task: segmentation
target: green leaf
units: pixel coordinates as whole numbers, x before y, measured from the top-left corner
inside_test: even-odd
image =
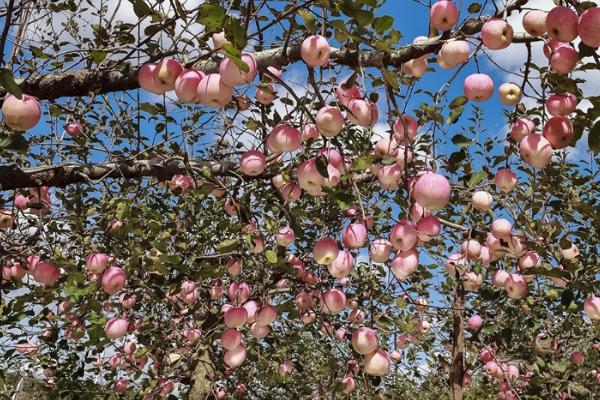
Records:
[[[600,151],[600,120],[598,120],[591,129],[588,136],[588,144],[591,151],[599,155]]]
[[[397,74],[393,72],[386,69],[382,69],[383,75],[385,80],[393,89],[398,90],[399,88],[399,84]]]
[[[225,31],[226,36],[236,48],[241,50],[246,47],[247,43],[247,34],[245,30],[237,19],[228,15],[223,26]]]
[[[225,9],[217,4],[211,3],[203,3],[199,8],[198,15],[195,21],[205,26],[206,30],[209,32],[214,32],[220,30],[224,25],[227,17]]]
[[[227,43],[223,45],[223,48],[226,52],[226,57],[233,61],[236,66],[242,71],[247,73],[250,69],[247,63],[243,61],[240,57],[242,52],[231,44]]]
[[[463,135],[459,134],[457,134],[452,138],[452,142],[456,145],[460,147],[467,147],[475,143],[477,143],[471,139],[470,139]]]
[[[159,113],[159,109],[155,106],[149,103],[141,103],[140,105],[140,109],[143,111],[147,112],[152,115],[156,115]]]
[[[355,201],[355,197],[351,194],[342,192],[336,192],[333,197],[336,202],[341,209],[344,210],[348,209]]]
[[[307,31],[312,32],[316,31],[317,27],[318,27],[317,22],[315,17],[312,13],[305,10],[298,10],[298,13],[301,17],[307,29]]]
[[[477,173],[473,175],[472,175],[468,182],[468,186],[470,190],[471,189],[475,187],[476,185],[482,181],[486,174],[486,172],[485,171],[481,171]]]
[[[321,176],[327,179],[329,178],[328,169],[327,171],[328,162],[327,158],[323,155],[321,155],[316,158],[316,166],[317,170]]]
[[[142,18],[151,14],[152,10],[148,4],[143,0],[134,0],[132,1],[133,5],[133,9],[136,16],[141,19]]]
[[[468,98],[465,96],[459,96],[455,98],[454,98],[450,104],[449,106],[451,109],[455,109],[461,107],[463,107],[468,102]]]
[[[216,245],[216,247],[217,251],[221,253],[225,253],[230,251],[238,247],[240,243],[238,239],[237,239],[231,238],[233,239],[227,239]]]
[[[359,10],[354,13],[354,18],[358,24],[359,25],[363,27],[367,27],[367,26],[371,25],[372,22],[374,18],[374,16],[372,12],[367,10]]]
[[[105,59],[107,57],[108,53],[104,51],[96,50],[91,52],[91,56],[95,63],[99,63]]]
[[[469,5],[468,10],[469,13],[478,13],[481,9],[482,7],[480,3],[473,3]]]
[[[373,27],[376,31],[377,33],[382,34],[390,28],[392,27],[394,20],[394,18],[386,15],[386,16],[379,17],[375,18],[374,22],[373,23]]]
[[[265,253],[266,258],[268,262],[272,264],[276,264],[278,259],[277,254],[275,251],[271,250],[267,250]]]
[[[21,90],[19,86],[15,81],[14,77],[11,71],[5,68],[0,68],[0,85],[9,93],[20,99],[22,98],[22,94]]]
[[[452,124],[456,123],[462,114],[464,110],[464,107],[460,107],[453,109],[450,113],[446,121],[447,124]]]

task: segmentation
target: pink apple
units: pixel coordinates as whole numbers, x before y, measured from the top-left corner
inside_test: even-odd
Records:
[[[551,117],[546,123],[543,128],[543,136],[549,141],[553,148],[560,149],[567,147],[573,140],[575,133],[571,121],[565,117]]]
[[[251,176],[256,176],[260,175],[264,172],[266,164],[265,157],[263,153],[255,150],[245,151],[240,160],[240,168],[242,172],[246,175]]]
[[[344,116],[338,108],[331,106],[325,106],[320,109],[315,118],[315,123],[318,130],[323,136],[328,137],[333,137],[340,133],[344,125]]]
[[[107,255],[103,253],[90,253],[86,259],[86,267],[89,273],[102,273],[106,269],[108,265],[109,259]]]
[[[28,201],[27,199],[24,195],[20,194],[16,194],[14,198],[13,203],[14,207],[20,210],[26,209],[28,205]]]
[[[346,394],[352,393],[354,390],[356,386],[356,382],[354,378],[350,376],[346,376],[342,381],[343,388],[343,392]]]
[[[381,167],[377,172],[377,178],[379,183],[383,189],[388,190],[394,190],[398,188],[401,181],[402,175],[402,167],[396,163],[392,165],[386,165]]]
[[[463,285],[466,291],[476,292],[480,288],[483,283],[483,276],[474,272],[467,272],[462,279]]]
[[[442,68],[448,69],[453,68],[468,61],[470,54],[470,46],[468,42],[463,40],[450,40],[444,43],[438,54],[438,62]]]
[[[589,318],[592,320],[600,320],[600,297],[592,296],[586,299],[584,303],[584,310]]]
[[[65,130],[73,137],[79,137],[82,133],[83,132],[83,128],[82,124],[78,122],[73,122],[75,123],[70,123],[67,125]]]
[[[220,108],[226,105],[230,100],[233,92],[233,88],[225,84],[219,74],[212,73],[208,75],[201,80],[197,87],[197,99],[202,104],[212,108]]]
[[[125,318],[111,317],[107,322],[105,326],[105,332],[106,336],[110,339],[115,339],[123,336],[127,333],[129,326],[129,322]]]
[[[507,193],[513,190],[517,183],[517,178],[515,173],[509,168],[500,168],[496,173],[494,179],[494,183],[498,189],[502,191]]]
[[[364,371],[369,375],[377,376],[381,376],[385,375],[391,366],[391,360],[388,355],[383,349],[378,349],[366,355],[365,354],[364,365]]]
[[[485,348],[479,353],[479,357],[482,362],[486,363],[492,361],[495,357],[495,353],[493,349],[489,348]]]
[[[504,287],[509,276],[509,273],[505,270],[496,270],[492,275],[492,284],[495,286],[500,287]]]
[[[193,103],[198,102],[197,89],[199,83],[206,75],[201,71],[191,69],[185,71],[179,75],[175,81],[175,87],[174,85],[175,92],[179,100],[184,103]]]
[[[337,86],[335,90],[339,102],[341,106],[347,107],[351,100],[357,99],[361,99],[363,96],[359,88],[354,84],[345,90],[342,86],[347,82],[345,81]]]
[[[596,48],[600,47],[600,7],[592,7],[584,11],[579,18],[577,30],[582,42],[592,48]]]
[[[315,159],[310,159],[303,162],[298,168],[297,175],[298,173],[298,180],[300,187],[304,189],[309,191],[319,189],[325,184],[325,179],[320,173],[317,168]]]
[[[137,76],[140,87],[147,91],[159,95],[165,94],[166,90],[164,89],[154,81],[154,72],[158,65],[154,63],[149,63],[144,65],[138,70],[138,74]]]
[[[245,361],[246,357],[246,350],[242,343],[239,346],[233,349],[225,351],[224,360],[225,364],[231,368],[235,368],[241,365]]]
[[[294,241],[295,237],[293,229],[289,227],[280,228],[276,236],[276,242],[281,246],[286,247],[288,246]]]
[[[522,116],[521,118],[517,119],[512,127],[511,132],[511,136],[516,142],[520,142],[528,135],[535,132],[535,123],[531,120]]]
[[[308,124],[304,126],[302,133],[302,139],[305,143],[309,140],[318,140],[320,136],[319,131],[316,126],[315,124]]]
[[[271,152],[275,153],[282,152],[291,152],[300,148],[301,144],[301,135],[299,131],[291,125],[283,124],[277,124],[271,131],[267,137],[266,142],[267,146]]]
[[[48,286],[54,285],[60,277],[60,269],[50,263],[44,262],[39,262],[35,264],[35,268],[33,271],[33,278],[38,282]]]
[[[351,253],[343,250],[338,252],[338,254],[335,260],[330,264],[326,266],[331,275],[336,278],[342,278],[352,273],[354,266],[354,259]]]
[[[19,99],[11,94],[7,94],[4,99],[4,102],[2,106],[3,119],[7,126],[16,131],[25,131],[34,127],[39,121],[41,117],[41,110],[40,105],[36,98],[26,94],[22,94],[22,98]]]
[[[560,6],[556,6],[547,14],[546,23],[548,37],[564,43],[573,41],[578,36],[578,23],[579,19],[577,13],[568,7]]]
[[[567,74],[573,71],[575,68],[579,59],[579,53],[572,46],[565,45],[557,48],[553,53],[550,58],[550,68],[555,72],[561,74]]]
[[[521,274],[511,273],[507,279],[504,287],[507,292],[508,296],[513,299],[520,299],[525,297],[527,288],[525,279]]]
[[[478,73],[472,74],[467,77],[464,82],[464,93],[467,98],[473,101],[480,102],[486,101],[492,97],[494,90],[494,85],[493,81],[489,75]]]
[[[367,327],[362,327],[355,330],[352,335],[351,343],[354,350],[358,353],[364,355],[372,352],[376,350],[379,346],[379,339],[376,332],[372,329]]]
[[[330,46],[327,41],[327,39],[319,35],[313,35],[306,38],[301,44],[300,53],[302,60],[310,67],[322,67],[328,64],[331,50]]]
[[[472,315],[467,322],[468,325],[470,329],[474,330],[478,330],[482,327],[483,323],[483,319],[478,315]]]
[[[478,241],[471,239],[463,242],[461,246],[461,253],[465,255],[468,259],[473,260],[479,258],[479,257],[481,253],[481,245]]]
[[[513,83],[504,83],[498,88],[499,95],[501,102],[507,105],[515,105],[519,103],[521,99],[522,93],[521,88],[517,85]]]
[[[175,89],[175,82],[179,76],[184,72],[184,68],[182,64],[178,61],[173,59],[162,59],[156,66],[153,71],[153,80],[155,84],[160,90],[165,91],[170,91]]]
[[[520,144],[519,149],[522,159],[532,167],[542,169],[546,167],[550,162],[553,152],[551,143],[543,136],[539,134],[530,134],[523,139]]]
[[[445,176],[432,172],[427,172],[418,177],[418,174],[412,188],[412,195],[413,199],[424,207],[432,211],[436,211],[445,207],[449,203],[451,189],[450,184]]]
[[[357,99],[353,99],[348,103],[347,110],[348,108],[347,116],[349,121],[354,124],[362,127],[371,128],[377,123],[379,116],[379,111],[377,105],[367,100]]]
[[[494,50],[498,50],[506,48],[512,43],[514,32],[512,26],[507,21],[496,18],[492,18],[485,22],[481,29],[481,39],[484,45],[489,49]]]
[[[396,256],[392,261],[390,267],[392,272],[398,281],[402,281],[406,280],[409,276],[417,270],[419,264],[418,253],[416,249],[413,249],[405,251],[399,251]]]
[[[282,196],[286,202],[292,202],[297,200],[301,197],[302,191],[300,187],[295,185],[291,183],[286,183],[280,190]]]
[[[112,294],[116,293],[124,287],[126,283],[126,273],[120,267],[112,266],[105,270],[102,276],[102,284],[103,288],[107,293]]]
[[[427,56],[424,56],[409,60],[402,64],[402,71],[406,74],[418,78],[422,76],[427,70],[428,65]]]
[[[322,293],[321,300],[320,309],[323,314],[334,315],[339,313],[343,311],[346,305],[346,297],[342,290],[338,289],[331,289]]]
[[[396,142],[400,144],[410,142],[414,140],[417,134],[418,130],[418,121],[413,117],[406,115],[404,115],[397,118],[394,124],[393,131],[394,129],[394,135]]]
[[[425,208],[417,202],[413,202],[411,206],[410,212],[411,218],[413,221],[418,222],[420,219],[425,218],[431,215],[431,211]]]
[[[581,351],[577,350],[576,350],[571,353],[571,361],[574,365],[579,366],[583,365],[585,361],[585,359],[584,355]]]
[[[458,22],[459,18],[459,11],[455,4],[451,1],[440,0],[436,2],[432,5],[429,13],[431,25],[435,28],[441,31],[448,31]]]
[[[570,248],[564,249],[560,249],[562,257],[567,260],[572,260],[578,257],[580,253],[579,252],[578,248],[575,244],[571,244]]]
[[[363,310],[354,309],[350,314],[349,318],[349,322],[355,324],[359,324],[363,322],[365,320],[366,316]]]
[[[240,56],[242,62],[246,64],[249,70],[245,72],[235,64],[233,60],[226,58],[223,60],[219,66],[219,73],[223,82],[229,86],[235,86],[249,84],[253,81],[257,73],[257,65],[255,57],[249,53],[245,53]]]
[[[548,97],[546,101],[546,107],[551,116],[566,116],[574,112],[575,112],[578,101],[576,96],[571,93],[567,92],[563,94],[556,94]]]
[[[224,321],[225,325],[229,328],[237,328],[242,326],[247,323],[248,319],[248,314],[247,310],[243,307],[239,306],[235,307],[235,306],[228,309],[224,314]]]
[[[267,304],[258,309],[256,313],[256,324],[261,326],[268,325],[275,321],[277,319],[278,313],[276,308],[272,306]]]
[[[391,229],[390,234],[390,241],[395,249],[404,251],[413,249],[416,245],[418,240],[418,234],[415,225],[411,221],[405,220],[401,220]]]
[[[354,223],[347,226],[344,230],[342,236],[342,241],[345,248],[352,249],[363,247],[367,240],[367,236],[368,236],[366,228],[363,224]]]
[[[418,238],[424,242],[430,242],[434,237],[438,236],[441,230],[441,224],[439,220],[436,216],[430,216],[423,218],[418,221],[416,227]]]
[[[491,234],[492,234],[494,238],[508,239],[510,237],[512,230],[512,224],[508,220],[501,218],[494,220],[492,224],[491,230]]]
[[[213,33],[212,35],[213,49],[218,50],[222,49],[225,44],[231,44],[231,42],[227,39],[224,31],[217,33]]]
[[[246,302],[250,296],[251,290],[248,284],[244,282],[232,282],[228,288],[227,294],[230,301],[236,304],[242,304]]]
[[[314,245],[313,250],[313,258],[318,264],[325,265],[332,263],[336,258],[339,252],[338,246],[335,240],[330,238],[322,238]]]
[[[471,202],[473,207],[478,210],[482,212],[486,212],[491,210],[493,203],[493,199],[492,195],[488,192],[484,191],[477,191],[472,195]]]
[[[268,84],[266,85],[262,85],[258,86],[255,95],[256,99],[260,104],[267,105],[271,104],[276,98],[276,87],[272,84]]]
[[[543,37],[547,30],[546,26],[547,12],[540,10],[532,10],[525,13],[522,21],[525,31],[530,35],[534,37]]]
[[[387,261],[391,252],[392,248],[391,242],[387,240],[382,238],[378,238],[373,241],[369,248],[369,251],[371,258],[374,262],[383,263]]]

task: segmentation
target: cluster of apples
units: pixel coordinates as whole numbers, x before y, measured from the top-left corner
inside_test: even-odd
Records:
[[[495,351],[491,348],[484,348],[479,355],[480,360],[485,364],[484,368],[490,379],[496,379],[498,383],[500,391],[497,395],[500,400],[515,400],[519,398],[518,392],[529,383],[529,381],[533,376],[533,372],[529,371],[526,374],[522,375],[517,365],[512,363],[499,362],[496,358]]]

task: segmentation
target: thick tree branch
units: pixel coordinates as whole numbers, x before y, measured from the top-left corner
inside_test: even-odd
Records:
[[[23,92],[34,96],[40,99],[54,99],[62,97],[68,97],[87,96],[94,93],[98,94],[122,91],[134,89],[139,87],[137,80],[137,68],[124,68],[120,70],[113,69],[109,70],[85,69],[74,72],[40,74],[35,75],[20,83]],[[453,38],[461,38],[478,33],[489,16],[485,17],[467,19],[456,31],[449,35],[432,38],[424,43],[408,45],[389,53],[374,51],[363,51],[359,52],[336,49],[332,52],[331,59],[333,63],[353,67],[357,66],[378,68],[382,65],[398,67],[410,60],[438,51],[446,40]],[[264,69],[269,66],[281,67],[300,60],[300,47],[298,43],[290,46],[276,48],[255,53],[256,58],[259,69]],[[218,59],[202,61],[195,66],[199,69],[207,73],[217,72],[218,68]],[[530,0],[518,0],[504,10],[498,15],[509,14],[525,5]],[[513,42],[528,42],[539,39],[517,34]],[[0,96],[6,94],[2,88]]]

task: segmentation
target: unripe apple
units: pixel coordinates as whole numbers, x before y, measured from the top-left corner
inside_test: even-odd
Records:
[[[431,24],[433,27],[441,31],[448,31],[458,22],[459,18],[459,11],[455,4],[451,1],[441,0],[434,3],[431,7],[429,15]]]
[[[543,128],[543,136],[549,141],[553,148],[560,149],[567,147],[573,140],[575,134],[572,123],[567,117],[551,117],[546,123]]]
[[[276,308],[272,306],[267,304],[268,305],[263,306],[257,310],[256,315],[256,324],[261,326],[268,325],[275,321],[277,319],[278,313]]]
[[[60,269],[50,263],[44,262],[39,262],[35,264],[35,268],[33,272],[33,278],[38,282],[48,286],[54,285],[60,277]]]
[[[272,103],[276,98],[276,89],[273,84],[269,84],[265,86],[258,86],[256,92],[255,97],[258,102],[264,105],[268,105]]]
[[[338,108],[331,106],[325,106],[320,109],[315,118],[315,123],[318,130],[323,136],[328,137],[333,137],[340,133],[343,127],[344,123],[344,116]]]
[[[240,160],[240,168],[243,173],[249,176],[256,176],[260,175],[264,172],[266,165],[265,155],[261,152],[256,150],[245,151]]]
[[[492,97],[494,90],[494,84],[492,79],[488,74],[475,73],[477,74],[472,74],[467,77],[464,82],[464,93],[467,98],[473,101],[480,102],[486,101]]]
[[[417,175],[416,179],[412,188],[412,195],[413,199],[426,208],[432,211],[440,210],[448,204],[450,197],[451,188],[447,178],[439,174],[431,172],[427,172],[421,175]]]
[[[578,21],[579,19],[577,13],[568,7],[560,6],[556,6],[547,14],[546,23],[548,37],[564,43],[573,41],[578,36]]]
[[[481,245],[478,241],[471,239],[463,242],[461,246],[461,253],[465,255],[468,259],[473,260],[479,258],[479,257],[481,253]]]
[[[299,131],[290,125],[284,124],[279,124],[273,128],[267,137],[266,142],[267,146],[271,152],[275,153],[282,152],[291,152],[300,148],[301,144],[301,135]]]
[[[219,73],[223,82],[229,86],[235,86],[249,84],[253,81],[257,73],[257,65],[255,57],[249,53],[243,53],[240,58],[248,67],[248,72],[245,72],[235,64],[233,60],[226,58],[219,64]]]
[[[592,7],[584,11],[579,18],[578,23],[577,32],[583,43],[592,48],[596,48],[600,47],[600,7]]]
[[[378,238],[373,241],[369,248],[369,251],[371,258],[374,262],[383,263],[387,262],[392,249],[392,245],[390,241],[382,238]]]
[[[388,190],[394,190],[398,188],[401,181],[402,175],[402,167],[396,163],[392,165],[385,165],[380,168],[377,172],[377,178],[379,183],[383,189]]]
[[[339,250],[338,246],[335,240],[330,238],[323,238],[316,242],[313,248],[313,258],[317,264],[326,265],[332,263],[336,258],[338,256]]]
[[[41,110],[40,105],[36,98],[26,94],[22,94],[21,99],[19,99],[11,94],[7,94],[4,99],[4,102],[2,106],[2,110],[4,121],[9,128],[18,131],[25,131],[34,127],[39,121],[41,117]]]
[[[390,234],[390,241],[396,250],[402,250],[404,251],[413,249],[416,245],[418,240],[418,236],[415,225],[411,221],[405,220],[401,220],[391,229]]]
[[[436,216],[431,216],[420,219],[417,223],[416,227],[418,238],[424,242],[428,242],[432,240],[436,236],[438,236],[441,230],[441,224],[439,220]]]
[[[574,112],[575,112],[578,101],[576,96],[572,93],[566,92],[567,93],[553,95],[548,97],[546,101],[546,107],[550,115],[555,116],[566,116]]]
[[[73,122],[75,123],[69,123],[66,127],[66,132],[73,137],[78,137],[82,134],[83,130],[82,124],[78,122]]]
[[[235,368],[241,365],[245,361],[246,357],[246,350],[242,343],[239,346],[233,349],[225,351],[224,358],[224,362],[231,368]]]
[[[521,274],[511,273],[505,283],[505,289],[509,297],[513,299],[520,299],[525,297],[527,288],[525,280]]]
[[[573,71],[575,68],[579,59],[579,53],[572,47],[567,45],[558,47],[553,53],[550,58],[550,68],[555,72],[561,74],[567,74]]]
[[[406,280],[409,276],[417,270],[419,264],[418,253],[415,249],[404,251],[399,251],[396,256],[392,261],[390,267],[392,272],[398,281],[402,281]]]
[[[320,307],[322,313],[330,315],[334,315],[339,313],[343,311],[346,305],[346,297],[342,290],[338,289],[331,289],[322,293]]]
[[[90,253],[86,259],[86,267],[89,273],[101,273],[108,267],[109,258],[106,254],[102,253]]]
[[[450,40],[445,42],[438,54],[438,64],[440,59],[442,59],[443,67],[448,69],[467,62],[469,58],[470,54],[470,47],[468,42],[463,40]]]
[[[305,143],[309,140],[318,140],[320,136],[319,132],[315,124],[308,124],[304,126],[302,133],[302,139]]]
[[[404,115],[397,118],[394,124],[393,131],[394,129],[394,137],[397,143],[402,144],[400,143],[412,142],[415,138],[417,134],[418,130],[418,122],[415,118],[408,115]]]
[[[213,73],[214,74],[209,74],[201,80],[197,87],[197,99],[202,104],[212,108],[220,108],[226,105],[230,100],[233,92],[233,88],[225,84],[219,74]]]
[[[525,31],[530,35],[534,37],[543,37],[547,30],[546,26],[547,12],[540,10],[532,10],[525,13],[522,21]]]
[[[115,339],[123,336],[127,333],[129,325],[127,319],[115,317],[111,317],[107,322],[105,326],[105,332],[106,336],[110,339]]]
[[[338,101],[342,106],[347,107],[351,100],[357,99],[361,99],[363,96],[359,88],[354,84],[345,90],[342,86],[347,82],[345,81],[337,86],[335,90]]]
[[[509,105],[515,105],[519,103],[521,99],[522,93],[521,88],[517,85],[513,83],[503,83],[499,88],[499,95],[500,99],[504,104]]]
[[[341,250],[338,254],[335,260],[330,264],[326,266],[331,275],[336,278],[342,278],[352,273],[354,266],[354,259],[351,253],[347,251]]]
[[[330,46],[327,41],[327,39],[319,35],[313,35],[306,38],[301,44],[300,53],[302,60],[310,67],[322,67],[328,64],[331,50]]]
[[[247,323],[248,317],[248,311],[243,307],[239,306],[237,307],[232,307],[227,310],[224,315],[224,321],[225,325],[229,328],[237,328],[242,326]]]
[[[367,100],[357,99],[353,99],[348,103],[347,110],[348,108],[347,116],[349,121],[354,124],[362,127],[371,128],[377,123],[379,116],[379,111],[377,105]]]
[[[512,43],[514,32],[512,26],[507,21],[496,18],[492,18],[485,22],[481,29],[481,39],[484,45],[489,49],[494,50],[498,50],[506,48]]]
[[[199,101],[197,94],[197,88],[199,83],[206,75],[201,71],[190,69],[192,70],[186,70],[178,76],[175,82],[174,88],[177,96],[180,101],[184,103],[195,103]]]
[[[521,142],[519,146],[520,155],[525,162],[535,168],[543,169],[550,163],[553,153],[552,145],[545,137],[539,134],[529,134]]]
[[[364,371],[369,375],[378,376],[382,376],[386,374],[389,369],[391,365],[391,361],[387,353],[382,349],[378,349],[364,356]]]
[[[587,315],[591,320],[600,320],[600,297],[590,296],[585,300],[583,308]]]
[[[483,191],[476,191],[472,196],[471,202],[473,207],[481,212],[485,212],[489,211],[492,207],[493,201],[493,197],[489,192]]]
[[[514,124],[511,130],[511,137],[517,142],[521,142],[526,136],[535,132],[535,123],[531,120],[522,116],[521,118],[517,119]]]
[[[159,95],[165,94],[166,90],[164,89],[154,81],[154,72],[157,68],[157,64],[153,63],[144,64],[138,71],[138,75],[137,76],[140,87],[147,91]]]
[[[102,276],[102,284],[104,291],[110,294],[114,294],[120,290],[125,286],[126,282],[126,275],[125,271],[118,267],[112,266],[105,270]]]
[[[353,249],[363,247],[367,240],[367,236],[368,236],[366,227],[362,224],[357,223],[353,223],[348,225],[344,230],[342,234],[342,242],[344,246],[349,249]]]
[[[367,327],[362,327],[357,329],[353,332],[351,341],[353,349],[358,353],[364,355],[372,352],[376,350],[379,346],[379,339],[376,332],[372,329]]]
[[[474,330],[478,330],[482,327],[483,323],[483,319],[478,315],[474,314],[476,315],[472,315],[468,320],[467,323],[470,329]]]
[[[509,168],[500,168],[496,173],[494,179],[494,183],[498,189],[502,191],[507,193],[513,190],[517,183],[517,178],[515,173]]]
[[[153,79],[158,88],[164,92],[174,90],[175,88],[175,82],[180,75],[184,72],[184,68],[182,64],[178,61],[173,59],[162,59],[156,66],[153,71]]]

